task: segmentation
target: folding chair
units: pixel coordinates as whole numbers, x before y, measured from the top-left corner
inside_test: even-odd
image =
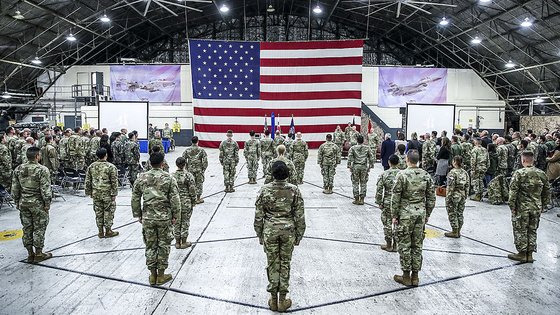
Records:
[[[128,175],[128,168],[125,166],[119,166],[118,169],[118,173],[117,177],[119,186],[121,189],[125,187],[129,184]]]
[[[4,204],[7,204],[9,207],[14,208],[13,199],[10,193],[1,185],[0,186],[0,207],[1,209]]]
[[[72,192],[77,193],[80,189],[82,185],[85,181],[85,171],[83,174],[83,178],[80,172],[80,171],[70,168],[63,168],[64,176],[62,183],[62,187],[67,189],[67,185],[70,184],[72,185]]]

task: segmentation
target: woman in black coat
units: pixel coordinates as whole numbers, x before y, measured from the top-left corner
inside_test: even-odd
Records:
[[[105,134],[103,134],[100,139],[100,148],[105,148],[107,151],[108,156],[107,161],[112,163],[113,159],[113,155],[111,150],[111,146],[109,142],[109,136]]]
[[[451,154],[450,147],[450,140],[446,137],[442,137],[442,145],[436,157],[437,163],[436,172],[435,174],[437,178],[437,184],[440,186],[444,185],[445,180],[447,175],[449,164],[449,159]]]

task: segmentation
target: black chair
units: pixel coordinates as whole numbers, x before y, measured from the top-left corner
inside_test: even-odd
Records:
[[[118,173],[117,178],[120,189],[125,187],[129,184],[128,173],[128,168],[125,166],[118,166]]]
[[[12,208],[14,208],[13,199],[10,193],[1,185],[0,186],[0,209],[5,204]]]

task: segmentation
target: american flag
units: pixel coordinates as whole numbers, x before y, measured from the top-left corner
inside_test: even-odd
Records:
[[[325,141],[326,134],[333,132],[339,124],[342,128],[356,116],[361,117],[361,91],[363,40],[322,41],[304,42],[247,42],[200,40],[189,40],[189,46],[193,87],[195,135],[199,137],[201,146],[218,147],[228,129],[233,129],[236,141],[244,141],[248,139],[250,130],[262,131],[262,118],[274,112],[276,116],[287,117],[293,116],[298,128],[311,148],[315,148]]]

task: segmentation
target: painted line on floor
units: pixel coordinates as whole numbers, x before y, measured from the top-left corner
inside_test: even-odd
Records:
[[[204,241],[199,241],[195,243],[197,244],[203,244],[207,243],[224,242],[241,240],[255,239],[258,237],[256,236],[249,236],[245,237],[241,237],[225,239],[221,239]]]
[[[376,246],[380,246],[383,244],[367,242],[359,241],[344,240],[327,238],[319,237],[307,236],[303,236],[304,239],[309,239],[326,241],[335,242],[347,243],[365,245]]]
[[[542,213],[540,218],[548,222],[556,224],[560,224],[560,222],[555,221],[544,217],[543,218]]]

